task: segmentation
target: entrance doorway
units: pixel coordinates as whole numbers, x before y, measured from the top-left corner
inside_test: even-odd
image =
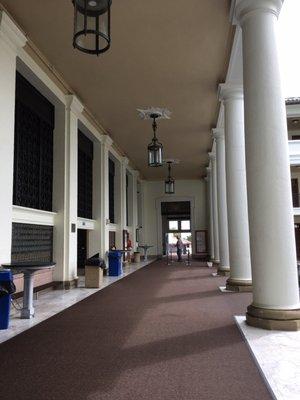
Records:
[[[85,264],[87,257],[87,230],[82,229],[78,229],[77,232],[77,259],[78,275],[83,275],[84,273]]]
[[[192,255],[192,243],[190,201],[179,201],[175,202],[161,202],[162,228],[162,235],[163,241],[162,245],[163,249],[163,254],[166,255],[168,250],[176,254],[176,245],[178,235],[183,242],[184,246],[183,254],[187,254],[188,250]]]

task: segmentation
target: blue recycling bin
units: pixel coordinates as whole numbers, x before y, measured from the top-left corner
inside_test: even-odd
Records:
[[[0,270],[0,285],[3,289],[1,294],[0,295],[0,330],[8,329],[9,323],[10,307],[11,299],[11,295],[9,294],[4,294],[6,290],[7,285],[11,282],[13,281],[12,274],[10,269],[2,269],[4,270]]]
[[[110,251],[108,255],[109,263],[109,276],[118,276],[122,274],[123,273],[122,264],[122,252],[117,250],[113,251]]]

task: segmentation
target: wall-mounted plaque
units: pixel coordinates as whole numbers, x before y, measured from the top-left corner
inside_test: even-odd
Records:
[[[202,255],[208,254],[206,253],[208,252],[207,245],[207,231],[205,230],[199,230],[195,231],[195,254]]]

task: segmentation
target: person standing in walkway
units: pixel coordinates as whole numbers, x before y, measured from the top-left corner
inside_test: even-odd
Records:
[[[178,262],[181,262],[182,260],[183,243],[179,235],[177,238],[176,248],[177,246],[177,252]]]

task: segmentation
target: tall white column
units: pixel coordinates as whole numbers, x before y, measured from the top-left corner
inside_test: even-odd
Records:
[[[129,159],[126,157],[122,157],[121,164],[121,225],[122,229],[125,229],[127,225],[126,216],[127,203],[126,200],[126,183],[127,167],[129,163]]]
[[[101,144],[101,163],[100,174],[101,196],[101,241],[100,245],[101,253],[102,257],[106,258],[106,254],[109,249],[109,153],[111,146],[113,142],[109,136],[103,136]]]
[[[286,114],[281,82],[276,34],[278,17],[282,4],[282,0],[240,0],[235,9],[235,16],[242,28],[243,40],[244,87],[245,105],[245,127],[246,161],[250,231],[253,287],[253,304],[248,307],[247,318],[248,324],[269,329],[300,329],[300,315],[299,292],[297,274],[292,199],[291,191]]]
[[[139,174],[138,170],[134,170],[130,173],[132,173],[132,227],[133,231],[132,235],[133,239],[133,248],[135,252],[137,248],[136,235],[136,230],[138,227],[138,208],[137,187],[137,182]]]
[[[78,177],[78,119],[83,110],[83,106],[75,95],[66,95],[66,107],[61,116],[59,110],[57,110],[55,131],[54,136],[54,182],[53,205],[58,214],[56,218],[56,228],[54,232],[54,258],[57,264],[54,270],[54,280],[62,287],[69,288],[75,285],[77,278],[77,219]]]
[[[101,206],[102,196],[101,178],[102,158],[101,156],[102,152],[102,142],[101,144],[102,137],[100,137],[100,140],[96,139],[93,144],[93,215],[92,217],[95,221],[94,226],[94,230],[89,231],[88,238],[88,257],[98,253],[102,253],[101,248],[101,239],[103,234],[102,229],[102,223],[101,218],[102,214],[102,204]]]
[[[217,186],[217,175],[216,156],[214,152],[212,152],[208,154],[210,159],[211,165],[211,171],[212,185],[211,189],[212,201],[213,225],[214,252],[214,258],[213,262],[217,265],[220,263],[219,242],[219,224],[218,209]]]
[[[218,270],[218,274],[228,276],[230,271],[229,255],[228,234],[227,204],[226,193],[226,182],[225,159],[225,148],[224,129],[213,129],[213,136],[216,141],[216,151],[217,173],[217,189],[218,211],[219,242],[220,264]]]
[[[26,38],[7,15],[3,10],[0,14],[0,110],[0,140],[1,144],[0,149],[0,185],[1,189],[0,200],[0,264],[6,262],[10,262],[11,258],[12,213],[13,183],[14,142],[15,101],[16,62],[16,58],[19,50],[26,45]]]
[[[210,255],[210,259],[213,261],[215,257],[214,252],[214,246],[213,225],[213,214],[212,193],[212,174],[211,167],[206,167],[207,173],[207,208],[209,216],[208,220],[209,230],[209,243],[210,243],[209,247]]]
[[[238,85],[228,85],[224,84],[219,86],[219,98],[224,102],[225,122],[226,185],[227,199],[228,223],[228,232],[230,263],[230,277],[227,281],[226,289],[238,291],[252,291],[250,247],[247,196],[246,172],[245,159],[244,109],[243,88]]]

